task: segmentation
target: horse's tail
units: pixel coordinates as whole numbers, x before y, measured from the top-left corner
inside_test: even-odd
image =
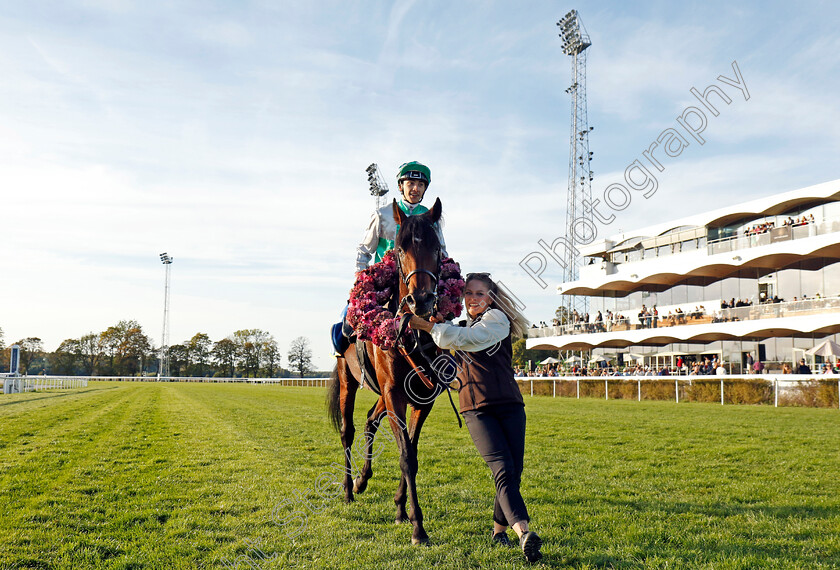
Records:
[[[339,433],[342,425],[342,417],[340,407],[340,401],[341,381],[338,372],[338,362],[330,375],[330,382],[327,390],[326,403],[327,412],[334,429]]]

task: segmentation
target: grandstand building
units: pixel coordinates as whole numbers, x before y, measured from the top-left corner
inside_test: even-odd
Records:
[[[588,296],[588,315],[561,315],[554,325],[530,330],[526,347],[592,352],[618,364],[641,361],[651,366],[674,368],[679,358],[690,361],[718,355],[730,373],[742,373],[749,359],[761,360],[768,372],[781,371],[783,363],[797,364],[806,351],[825,340],[840,340],[840,182],[836,180],[609,237],[580,248],[582,259],[578,280],[557,286],[562,295]]]

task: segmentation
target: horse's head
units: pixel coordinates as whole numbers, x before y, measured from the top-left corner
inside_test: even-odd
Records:
[[[440,220],[442,209],[440,199],[437,199],[431,210],[421,215],[408,216],[398,207],[396,199],[393,203],[394,219],[400,228],[395,239],[395,247],[400,280],[400,293],[401,303],[407,304],[412,313],[425,318],[431,316],[437,299],[437,283],[440,274],[441,260],[441,246],[434,225]]]

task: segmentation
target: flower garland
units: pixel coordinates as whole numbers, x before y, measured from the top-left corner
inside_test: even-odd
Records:
[[[351,290],[347,318],[360,340],[370,341],[385,350],[395,347],[398,319],[385,306],[394,294],[398,294],[399,289],[396,253],[392,250],[385,254],[383,260],[359,272],[354,285]],[[438,283],[438,312],[442,314],[449,320],[459,316],[463,308],[461,302],[465,284],[460,272],[460,266],[450,258],[444,258],[441,263],[441,270]]]

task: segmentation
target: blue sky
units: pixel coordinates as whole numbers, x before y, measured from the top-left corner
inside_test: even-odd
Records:
[[[549,320],[560,301],[555,292],[560,266],[546,269],[547,289],[538,287],[517,264],[538,244],[562,235],[567,170],[570,70],[554,25],[569,9],[577,8],[592,40],[588,61],[588,86],[595,197],[695,101],[688,89],[704,90],[737,61],[751,98],[725,87],[733,101],[706,125],[704,145],[690,144],[679,157],[668,159],[655,196],[634,201],[603,233],[610,234],[741,201],[839,178],[840,10],[833,3],[729,2],[594,2],[587,5],[556,2],[133,2],[125,0],[93,0],[76,2],[3,2],[0,23],[0,192],[3,238],[0,253],[0,323],[7,342],[39,335],[51,351],[61,342],[127,319],[137,319],[158,343],[161,337],[164,271],[157,253],[172,254],[171,342],[182,341],[201,331],[217,340],[240,328],[261,328],[273,333],[284,355],[293,337],[309,337],[320,369],[332,367],[327,331],[344,304],[352,282],[354,253],[373,208],[363,169],[377,161],[393,190],[395,169],[403,162],[417,159],[431,166],[434,178],[426,200],[442,197],[449,253],[467,270],[489,270],[518,295],[530,320]]]

